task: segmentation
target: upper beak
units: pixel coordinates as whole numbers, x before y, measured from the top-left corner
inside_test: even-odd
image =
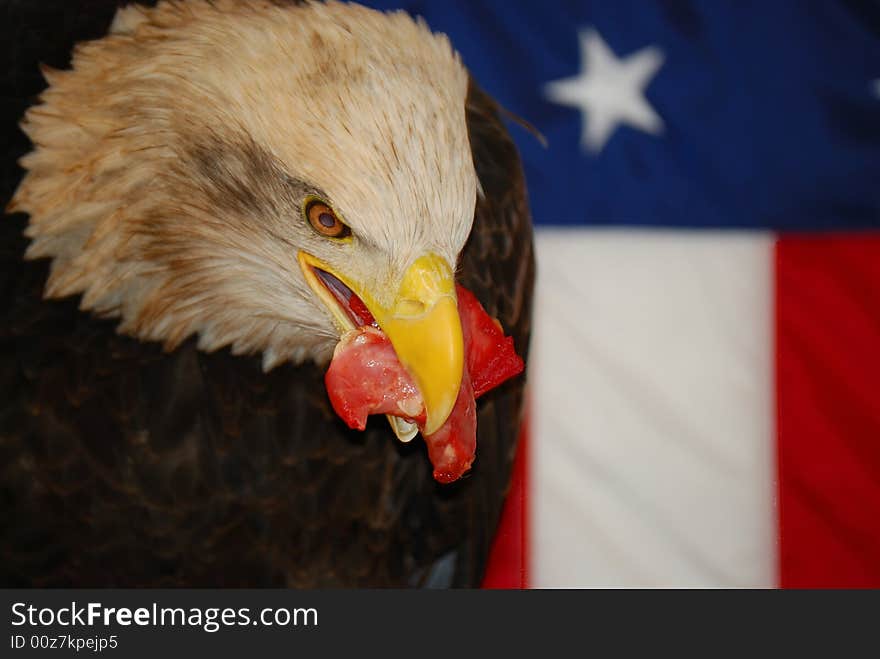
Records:
[[[345,284],[363,301],[391,342],[399,360],[418,386],[425,405],[426,419],[422,434],[431,435],[443,425],[455,405],[461,384],[464,362],[463,338],[457,303],[453,273],[446,261],[435,254],[428,254],[417,259],[404,274],[398,290],[388,307],[379,303],[374,295],[363,286],[342,274],[332,270],[313,256],[300,251],[299,259],[307,280],[315,291],[328,305],[343,328],[350,328],[352,323],[313,272],[314,267],[328,272]]]

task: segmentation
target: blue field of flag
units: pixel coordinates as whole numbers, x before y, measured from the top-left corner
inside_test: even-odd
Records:
[[[401,8],[424,17],[434,30],[447,33],[478,81],[508,109],[535,125],[550,143],[546,149],[526,131],[511,127],[524,160],[535,221],[539,224],[843,230],[880,227],[880,2],[725,2],[685,0],[650,0],[507,2],[503,0],[368,0],[366,4],[383,9]]]

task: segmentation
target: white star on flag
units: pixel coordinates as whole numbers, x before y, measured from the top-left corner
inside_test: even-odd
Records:
[[[578,108],[582,114],[581,145],[592,153],[599,153],[620,124],[624,124],[654,135],[662,133],[664,125],[662,120],[645,98],[644,91],[664,62],[664,53],[656,47],[646,47],[624,58],[618,58],[594,28],[579,31],[581,58],[581,71],[578,76],[550,82],[545,87],[546,96],[553,102]]]

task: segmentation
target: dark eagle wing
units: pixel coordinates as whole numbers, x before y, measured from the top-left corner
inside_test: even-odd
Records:
[[[459,281],[477,296],[489,314],[499,319],[506,333],[513,337],[517,352],[527,363],[531,329],[533,287],[535,275],[532,228],[524,177],[517,149],[501,119],[499,105],[471,79],[467,105],[468,127],[475,166],[483,192],[478,198],[472,232],[460,258]],[[479,401],[477,453],[473,476],[480,479],[484,500],[475,499],[470,540],[472,544],[470,572],[477,580],[483,573],[489,545],[494,534],[508,486],[524,409],[524,377],[518,377],[491,392]]]
[[[172,353],[116,334],[114,321],[98,319],[78,310],[78,300],[42,301],[47,262],[23,262],[25,217],[17,215],[0,220],[0,534],[0,586],[479,586],[508,482],[522,411],[522,376],[480,400],[477,459],[472,475],[449,487],[435,484],[421,440],[403,446],[395,440],[383,418],[372,419],[365,433],[349,431],[331,411],[319,367],[286,365],[263,375],[258,359],[198,352],[192,340]],[[533,267],[530,224],[518,156],[490,98],[472,86],[467,108],[475,163],[485,194],[478,203],[473,233],[461,258],[459,278],[511,332],[521,355],[527,351]],[[4,3],[6,61],[0,76],[5,96],[1,195],[8,201],[21,174],[14,161],[30,147],[14,125],[42,88],[37,63],[64,66],[73,42],[105,33],[116,1],[21,0]]]

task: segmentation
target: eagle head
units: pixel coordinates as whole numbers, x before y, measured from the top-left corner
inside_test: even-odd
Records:
[[[478,186],[468,139],[465,110],[469,76],[447,39],[401,12],[385,14],[351,4],[221,0],[164,1],[153,9],[134,5],[119,10],[107,37],[77,46],[70,70],[44,70],[49,86],[21,124],[36,147],[21,162],[27,171],[10,207],[29,213],[27,258],[51,258],[46,298],[80,295],[82,309],[119,320],[119,332],[174,348],[193,335],[206,352],[228,347],[236,354],[260,353],[266,370],[286,361],[327,360],[343,333],[370,318],[388,335],[400,360],[421,390],[427,415],[426,434],[443,424],[455,402],[463,370],[462,331],[457,309],[454,268],[472,225]]]

